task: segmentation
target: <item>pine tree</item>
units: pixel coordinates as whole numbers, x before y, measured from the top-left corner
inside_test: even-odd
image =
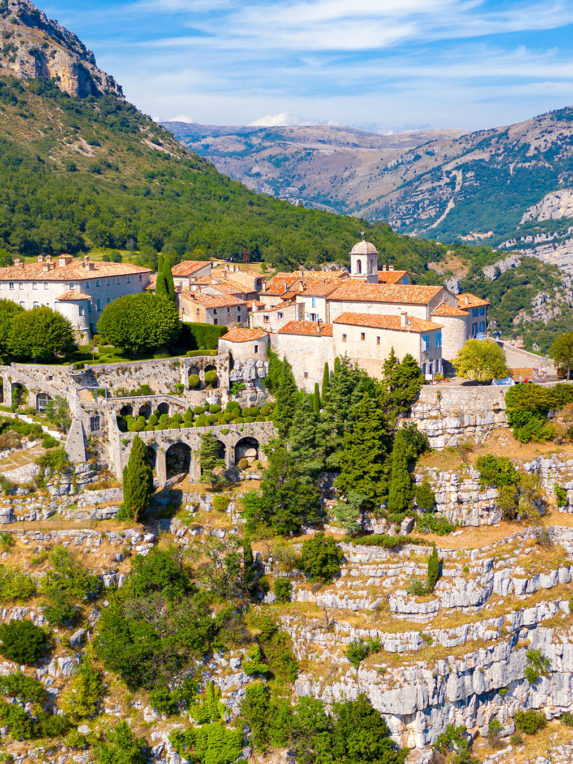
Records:
[[[432,592],[435,588],[436,584],[440,577],[440,562],[435,544],[434,543],[432,551],[428,557],[427,570],[427,588],[428,592]]]
[[[288,437],[293,421],[297,405],[297,387],[289,364],[285,359],[283,362],[282,371],[276,396],[276,403],[274,411],[274,422],[280,436],[284,438]]]
[[[330,375],[328,362],[326,362],[324,368],[322,384],[322,404],[325,405],[327,404],[330,397]]]
[[[385,475],[384,464],[388,455],[389,443],[385,418],[375,399],[367,392],[357,406],[354,412],[352,427],[345,432],[340,457],[340,473],[335,484],[347,498],[352,491],[365,496],[365,506],[372,507],[380,502],[385,492],[384,479]]]
[[[313,402],[313,409],[314,413],[318,415],[320,412],[321,407],[321,403],[320,392],[318,383],[315,383],[314,389]]]
[[[162,255],[158,255],[158,261],[156,282],[155,291],[155,295],[159,297],[168,297],[168,290],[167,283],[165,279],[164,268],[164,259]]]
[[[250,593],[253,591],[256,577],[256,567],[250,539],[246,535],[243,540],[243,575],[245,590]]]
[[[411,456],[411,450],[409,442],[409,434],[401,428],[395,435],[391,458],[391,471],[388,496],[388,510],[390,514],[401,514],[409,509],[413,496],[413,492],[412,481],[409,469],[409,465]]]
[[[224,471],[225,462],[220,453],[221,445],[213,433],[207,433],[201,437],[201,442],[199,452],[199,460],[202,476],[211,483],[213,488],[220,480],[220,472]]]
[[[137,434],[133,441],[129,460],[123,472],[123,511],[132,519],[137,522],[151,503],[153,492],[153,472],[148,458],[146,446]]]
[[[393,417],[397,417],[407,412],[418,395],[424,382],[423,375],[419,366],[413,357],[408,353],[400,363],[392,347],[391,353],[384,363],[383,369],[384,373],[383,388],[386,393],[388,407]]]
[[[166,258],[165,259],[163,270],[166,287],[167,296],[175,303],[176,301],[175,289],[170,259]]]

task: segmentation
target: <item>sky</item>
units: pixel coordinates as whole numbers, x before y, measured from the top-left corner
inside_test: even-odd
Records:
[[[95,54],[98,65],[117,79],[129,100],[154,119],[192,121],[205,124],[245,125],[330,124],[355,127],[385,133],[419,129],[452,128],[474,130],[520,121],[552,109],[573,105],[573,0],[45,0],[38,3],[45,12],[76,33]]]

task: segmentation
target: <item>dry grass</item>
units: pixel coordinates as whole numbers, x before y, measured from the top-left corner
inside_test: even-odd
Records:
[[[546,757],[549,753],[560,745],[573,743],[573,729],[557,721],[553,721],[548,724],[546,728],[540,731],[534,736],[522,734],[523,744],[519,746],[512,746],[513,750],[498,760],[498,764],[530,764],[539,756]],[[490,746],[486,738],[479,738],[474,742],[473,753],[481,760],[498,752]]]

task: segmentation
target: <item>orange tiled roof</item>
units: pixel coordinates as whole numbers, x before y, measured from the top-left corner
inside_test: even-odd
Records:
[[[345,312],[335,319],[333,323],[388,330],[421,333],[436,330],[443,328],[441,325],[411,316],[406,317],[409,323],[403,327],[401,321],[401,316],[397,315],[375,315],[349,312]]]
[[[348,272],[344,270],[328,271],[319,271],[303,270],[305,271],[285,272],[279,272],[267,283],[266,294],[277,295],[282,295],[289,290],[299,281],[301,282],[300,289],[295,290],[299,292],[307,288],[310,284],[329,281],[336,282],[348,277]]]
[[[309,285],[303,292],[298,293],[303,296],[325,297],[331,294],[334,290],[338,288],[339,284],[334,283],[331,281],[327,281]]]
[[[331,337],[333,334],[333,329],[332,324],[320,324],[316,322],[308,321],[290,321],[277,332],[281,334],[292,334],[322,337]]]
[[[393,284],[397,283],[406,276],[410,276],[409,272],[405,270],[397,270],[389,271],[385,270],[383,271],[378,271],[378,283]]]
[[[205,267],[210,265],[209,261],[183,261],[172,267],[172,276],[183,277],[190,276],[197,271]]]
[[[77,290],[69,290],[57,298],[58,301],[68,301],[87,300],[91,300],[90,296]]]
[[[254,307],[259,308],[265,308],[265,304],[259,300],[253,299],[246,301],[249,308],[249,309],[253,309]]]
[[[244,342],[258,340],[268,335],[262,330],[260,329],[233,327],[224,335],[220,339],[232,342]]]
[[[348,279],[330,295],[330,300],[414,304],[427,304],[442,291],[445,287],[437,286],[409,285],[393,285],[368,283],[354,279]]]
[[[48,271],[46,262],[35,262],[0,268],[0,281],[68,281],[92,279],[138,274],[147,274],[151,273],[150,269],[128,263],[117,263],[94,261],[90,261],[90,267],[85,266],[81,259],[73,259],[67,264],[63,266],[59,265],[56,257],[52,261],[52,267]]]
[[[467,310],[463,310],[460,308],[443,303],[435,309],[432,313],[433,316],[451,317],[468,317],[468,313]]]
[[[464,293],[456,295],[458,302],[458,307],[467,309],[475,307],[488,306],[492,303],[474,295],[470,293]]]
[[[199,304],[207,308],[214,308],[240,306],[246,306],[246,302],[231,295],[212,295],[201,292],[181,292],[179,297]]]
[[[291,302],[285,302],[283,301],[271,307],[265,307],[263,302],[263,309],[257,312],[262,313],[269,313],[274,311],[283,310],[287,308],[295,306],[295,303]]]

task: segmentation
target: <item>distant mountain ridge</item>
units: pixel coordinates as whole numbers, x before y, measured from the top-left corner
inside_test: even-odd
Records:
[[[74,96],[107,95],[123,96],[122,90],[112,77],[98,68],[93,53],[89,51],[77,36],[49,18],[28,0],[0,0],[0,74],[15,76],[19,78],[52,80],[56,82],[62,91]]]
[[[397,231],[445,241],[483,242],[509,251],[520,250],[573,272],[573,136],[573,108],[564,108],[509,126],[463,134],[459,131],[404,133],[392,136],[383,136],[342,128],[214,128],[166,122],[166,126],[188,147],[212,161],[219,169],[259,190],[345,213],[388,222]],[[338,136],[349,136],[344,144]]]

